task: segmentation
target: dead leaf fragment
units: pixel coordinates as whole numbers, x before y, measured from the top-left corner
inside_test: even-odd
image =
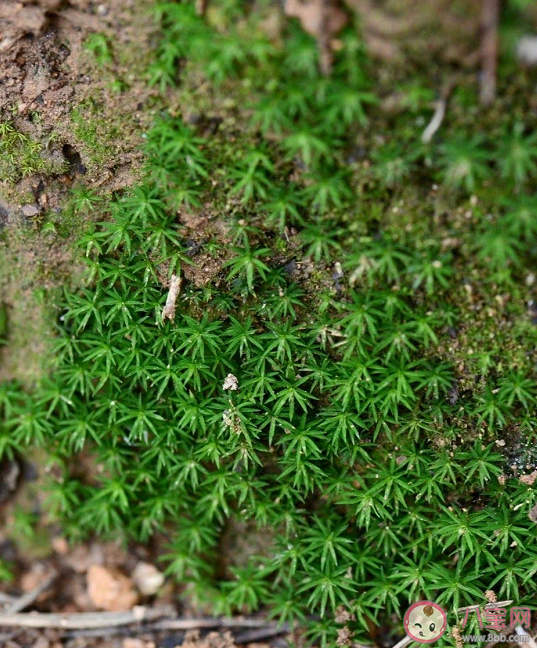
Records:
[[[534,522],[537,523],[537,504],[529,511],[528,515],[529,519]]]
[[[168,319],[174,322],[176,310],[176,304],[181,288],[181,277],[178,275],[172,274],[170,281],[170,285],[166,303],[162,311],[162,320]]]
[[[108,569],[99,565],[91,565],[87,573],[88,594],[93,605],[98,608],[107,611],[126,611],[130,609],[137,603],[138,597],[130,579],[115,569]]]

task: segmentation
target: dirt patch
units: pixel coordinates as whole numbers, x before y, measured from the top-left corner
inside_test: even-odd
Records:
[[[41,157],[63,161],[66,174],[29,174],[25,180],[1,188],[8,199],[24,197],[44,179],[49,202],[47,208],[60,207],[66,189],[77,176],[83,176],[84,183],[107,190],[120,188],[132,183],[142,160],[140,151],[141,133],[152,117],[146,106],[154,94],[148,89],[144,74],[144,60],[150,49],[152,22],[138,3],[131,0],[119,0],[97,3],[90,0],[41,0],[32,3],[0,0],[0,19],[4,26],[0,43],[0,120],[8,123],[40,146]],[[91,47],[91,35],[99,40],[100,50]],[[101,52],[106,47],[106,58]]]
[[[380,2],[369,0],[345,0],[346,4],[358,13],[363,35],[369,52],[374,56],[392,63],[422,62],[424,51],[431,62],[440,61],[474,67],[479,59],[479,36],[481,13],[481,4],[449,0],[431,0],[426,3],[416,0],[385,0]]]
[[[0,379],[17,378],[30,385],[42,374],[53,326],[50,299],[44,299],[45,294],[77,279],[79,268],[71,248],[73,238],[84,224],[73,220],[73,215],[67,207],[72,186],[83,185],[103,194],[130,186],[139,178],[143,157],[141,150],[142,134],[152,119],[157,94],[147,87],[145,68],[151,49],[154,27],[141,0],[111,0],[100,2],[89,0],[48,0],[26,1],[0,0],[0,127],[10,138],[3,137],[5,166],[0,179],[0,229],[3,233],[0,245],[0,303],[8,305],[8,343],[0,351]]]

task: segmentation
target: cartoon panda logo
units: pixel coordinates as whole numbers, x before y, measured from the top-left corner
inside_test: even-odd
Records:
[[[404,625],[405,631],[411,639],[420,643],[431,643],[439,639],[445,632],[447,625],[447,617],[445,612],[440,606],[433,602],[429,601],[419,601],[408,608],[404,617]]]

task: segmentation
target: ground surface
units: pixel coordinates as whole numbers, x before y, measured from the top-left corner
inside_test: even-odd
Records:
[[[0,80],[0,122],[7,121],[25,138],[10,152],[26,160],[26,168],[4,161],[0,201],[0,227],[5,235],[0,245],[0,307],[7,316],[7,342],[0,350],[0,381],[18,380],[30,388],[46,371],[55,322],[55,296],[62,286],[76,285],[81,275],[72,242],[92,213],[81,219],[69,208],[72,190],[83,185],[103,195],[133,185],[140,176],[142,136],[163,106],[160,94],[147,86],[144,74],[157,34],[147,11],[151,3],[129,0],[92,1],[88,0],[24,2],[0,1]],[[448,327],[435,352],[456,367],[456,381],[449,398],[454,405],[462,395],[484,385],[484,368],[493,364],[501,375],[502,356],[508,355],[514,366],[531,366],[537,358],[534,314],[535,276],[524,267],[513,286],[494,282],[474,262],[465,234],[481,222],[495,189],[491,181],[480,197],[455,195],[437,185],[389,190],[381,196],[382,207],[370,217],[387,228],[400,227],[425,239],[432,226],[443,253],[452,254],[458,280],[451,297],[462,313],[456,329]],[[58,576],[33,606],[40,611],[58,612],[128,609],[135,603],[156,607],[177,602],[178,587],[167,581],[157,596],[143,593],[133,574],[141,562],[162,571],[159,561],[166,538],[156,537],[150,546],[99,541],[68,545],[60,527],[45,519],[43,484],[50,468],[38,452],[23,462],[2,461],[0,476],[0,547],[3,559],[13,567],[13,580],[3,591],[15,594],[31,591],[53,572]],[[363,13],[365,39],[370,49],[383,63],[378,72],[381,110],[374,121],[374,141],[382,148],[403,112],[409,108],[409,87],[398,88],[402,63],[417,67],[423,45],[417,37],[423,33],[432,53],[428,115],[433,111],[432,99],[455,79],[462,89],[450,112],[449,129],[472,128],[475,113],[464,98],[475,86],[478,17],[468,13],[461,22],[449,14],[445,21],[436,22],[443,2],[434,3],[427,29],[397,2],[386,3],[385,12],[377,13],[366,0],[354,0],[349,3]],[[201,208],[178,210],[178,219],[196,255],[196,263],[183,269],[186,281],[198,289],[221,279],[223,263],[229,259],[230,236],[221,212],[238,213],[241,202],[235,197],[226,203],[206,202]],[[219,634],[201,640],[176,632],[123,634],[102,639],[60,633],[16,630],[0,636],[6,646],[133,648],[167,647],[230,648],[236,640],[261,648],[263,644]],[[183,115],[208,140],[218,131],[232,149],[240,135],[240,94],[214,106],[210,88],[194,84],[196,90],[182,97],[182,106],[173,92],[166,99],[168,108]],[[523,452],[524,438],[514,425],[495,441],[511,462],[511,476],[530,484],[535,466],[533,453]],[[225,574],[251,553],[251,542],[258,549],[264,538],[250,537],[246,527],[228,528],[222,541],[218,571]],[[348,156],[373,204],[380,179],[368,176],[370,162],[363,150],[372,133],[363,133]],[[318,288],[339,292],[339,272],[325,269],[322,277],[311,260],[291,268],[298,282],[318,281]],[[501,115],[521,107],[513,97],[530,86],[523,70],[484,119],[489,126]],[[297,229],[287,229],[285,252],[271,261],[284,263],[300,248]],[[416,140],[426,124],[421,113],[403,126]],[[197,251],[211,236],[224,247],[219,256]],[[92,456],[82,455],[77,471],[89,476],[95,468]],[[533,93],[527,93],[523,110],[534,116],[537,107]],[[96,599],[94,591],[117,591],[111,602]],[[207,612],[185,604],[178,612],[185,615]],[[379,646],[392,641],[379,631]],[[433,442],[439,449],[445,442],[439,433]],[[270,645],[282,646],[282,638],[274,638]],[[267,24],[277,39],[278,28]],[[163,289],[169,287],[163,271]]]
[[[26,174],[4,172],[0,227],[8,227],[11,244],[3,247],[1,258],[3,300],[10,308],[12,339],[3,350],[4,357],[0,370],[2,376],[30,380],[39,372],[49,334],[50,319],[44,313],[38,290],[62,285],[76,275],[69,243],[76,226],[66,211],[67,195],[77,182],[103,192],[131,185],[137,176],[142,157],[139,147],[142,131],[152,118],[151,93],[141,76],[153,28],[143,4],[130,1],[99,3],[89,1],[24,3],[5,0],[0,5],[0,18],[4,27],[2,31],[0,73],[0,119],[7,120],[39,150],[40,169],[30,162]],[[96,32],[110,43],[107,59],[99,67],[92,53],[82,46],[87,37]],[[48,233],[38,230],[44,213],[52,215]]]

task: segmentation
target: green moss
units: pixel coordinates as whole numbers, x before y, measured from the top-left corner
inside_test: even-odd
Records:
[[[260,32],[256,13],[245,17],[238,5],[214,1],[207,24],[188,3],[159,4],[164,36],[150,75],[153,83],[169,91],[170,114],[158,116],[147,135],[145,181],[102,205],[106,219],[81,236],[80,247],[88,265],[87,285],[64,296],[56,346],[57,369],[39,388],[32,404],[20,389],[7,394],[0,448],[5,452],[32,444],[48,447],[64,476],[51,488],[55,513],[77,534],[130,535],[146,541],[157,531],[171,534],[168,572],[223,613],[250,612],[265,604],[281,620],[313,618],[311,638],[335,644],[334,612],[341,604],[353,611],[356,640],[366,641],[372,624],[389,624],[415,599],[429,598],[443,604],[455,624],[458,606],[479,603],[488,588],[520,604],[535,601],[535,529],[527,514],[536,500],[536,486],[518,479],[535,468],[535,457],[523,448],[535,444],[535,332],[525,309],[534,289],[523,282],[535,264],[536,154],[530,124],[518,125],[526,100],[505,92],[498,106],[479,114],[483,132],[476,133],[475,94],[471,83],[461,82],[439,136],[429,146],[420,144],[420,130],[431,114],[428,74],[421,84],[409,79],[413,91],[400,114],[385,116],[375,97],[390,88],[371,88],[362,44],[351,28],[343,34],[330,79],[319,76],[317,44],[292,23],[272,42]],[[232,524],[274,529],[274,547],[222,571],[218,557],[226,531]],[[86,105],[73,115],[77,136],[86,143],[95,163],[106,158],[107,126],[97,119],[98,106]],[[90,449],[103,471],[89,478],[69,472],[72,458]],[[172,273],[182,277],[174,320],[162,317]],[[102,208],[90,195],[79,195],[78,211]]]
[[[93,33],[88,36],[83,45],[84,48],[93,54],[98,65],[103,66],[113,61],[113,57],[111,47],[109,42],[105,35],[101,33]]]
[[[30,137],[19,131],[9,122],[0,122],[0,176],[5,183],[13,184],[26,177],[39,173],[46,175],[53,175],[65,171],[65,166],[63,162],[59,164],[52,162],[43,155],[43,146],[38,142],[32,141]]]
[[[99,106],[94,102],[88,102],[71,112],[72,130],[74,135],[84,147],[85,159],[87,159],[90,167],[102,167],[111,161],[117,152],[117,139],[119,135],[119,127],[107,120],[97,116],[100,112]]]

